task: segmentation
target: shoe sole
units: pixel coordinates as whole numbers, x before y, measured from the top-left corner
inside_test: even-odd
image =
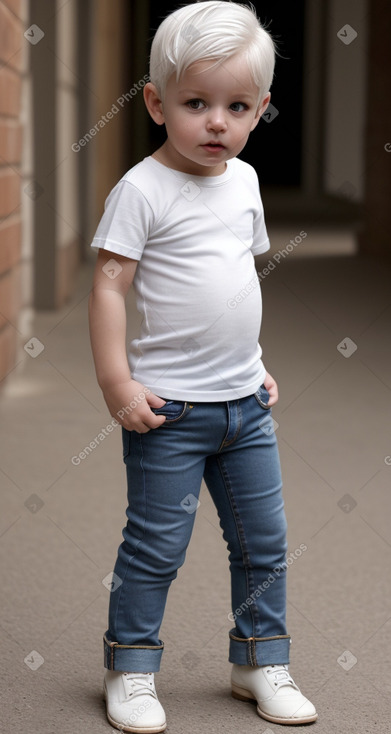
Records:
[[[287,718],[275,717],[268,714],[261,709],[257,701],[249,691],[236,687],[232,687],[231,693],[233,698],[246,702],[252,703],[257,705],[257,714],[264,719],[277,724],[294,725],[300,725],[315,722],[318,717],[317,713],[311,716],[298,718]]]
[[[126,726],[117,722],[111,718],[106,707],[106,715],[109,722],[112,726],[120,730],[125,732],[129,732],[133,734],[158,734],[166,730],[167,724],[162,725],[157,727],[138,727]],[[107,707],[107,700],[105,690],[103,690],[103,695],[102,695]]]

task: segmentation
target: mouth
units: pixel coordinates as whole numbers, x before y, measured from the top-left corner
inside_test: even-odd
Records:
[[[203,145],[202,147],[209,152],[219,152],[223,150],[225,150],[225,146],[220,143],[216,141],[209,141],[208,143]]]

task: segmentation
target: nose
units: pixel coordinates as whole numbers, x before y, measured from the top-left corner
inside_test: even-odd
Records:
[[[224,108],[220,107],[210,107],[207,123],[208,130],[212,130],[216,132],[221,132],[227,130],[227,125]]]

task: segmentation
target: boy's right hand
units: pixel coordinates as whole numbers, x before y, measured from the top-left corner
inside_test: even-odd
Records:
[[[112,385],[102,390],[104,398],[111,415],[125,428],[130,431],[134,430],[139,433],[145,433],[152,429],[157,428],[165,422],[166,416],[156,416],[150,408],[160,408],[165,405],[165,401],[151,392],[151,391],[140,383],[134,380],[129,380],[128,382]]]

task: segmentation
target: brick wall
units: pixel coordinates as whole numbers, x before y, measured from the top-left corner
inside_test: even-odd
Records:
[[[20,121],[22,73],[22,51],[24,26],[21,19],[22,5],[21,0],[0,0],[0,388],[4,377],[12,368],[14,363],[17,343],[17,325],[20,306],[21,248],[21,179],[22,131]]]

